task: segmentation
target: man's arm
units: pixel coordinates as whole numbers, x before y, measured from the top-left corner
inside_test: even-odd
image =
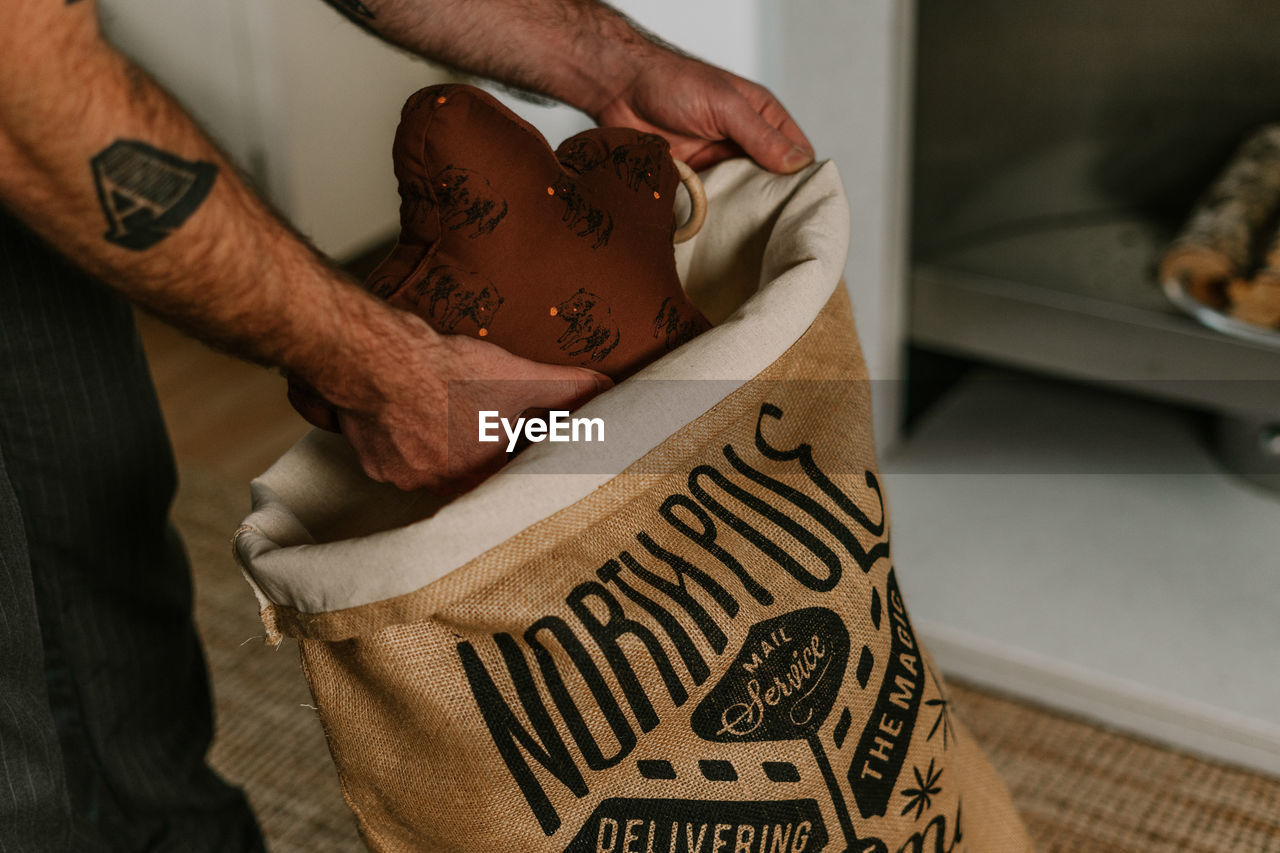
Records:
[[[422,55],[480,75],[561,100],[587,113],[602,124],[629,126],[662,134],[671,142],[674,155],[698,169],[744,152],[765,167],[778,172],[795,171],[813,161],[813,148],[779,102],[764,87],[680,54],[645,34],[621,14],[597,0],[325,0],[348,17],[388,41]]]
[[[509,383],[477,400],[453,399],[455,408],[474,404],[515,413],[529,406],[559,407],[593,393],[600,379],[590,371],[532,364],[479,341],[438,335],[415,316],[389,308],[333,268],[254,196],[224,157],[168,95],[100,38],[94,0],[9,0],[0,33],[0,200],[61,252],[134,301],[199,336],[259,362],[284,367],[316,388],[338,407],[343,430],[372,476],[406,487],[446,488],[474,480],[477,471],[500,463],[499,452],[471,444],[463,456],[450,459],[446,442],[450,378],[541,380],[522,388]]]

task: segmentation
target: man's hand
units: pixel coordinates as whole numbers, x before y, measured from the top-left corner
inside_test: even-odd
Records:
[[[439,336],[414,314],[395,312],[403,339],[387,349],[394,359],[378,364],[368,375],[369,383],[359,383],[344,395],[351,401],[338,409],[338,423],[371,478],[408,490],[420,488],[443,494],[472,488],[504,463],[505,442],[481,444],[477,439],[478,411],[495,410],[512,421],[528,408],[573,410],[613,384],[607,377],[584,368],[546,365],[520,358],[494,345],[463,336]],[[344,371],[349,382],[354,376]]]
[[[745,154],[773,172],[792,173],[814,161],[813,147],[788,113],[767,89],[716,67],[660,49],[652,61],[644,63],[635,78],[612,100],[603,105],[594,116],[601,125],[629,126],[662,135],[670,142],[673,156],[699,171],[727,158]]]

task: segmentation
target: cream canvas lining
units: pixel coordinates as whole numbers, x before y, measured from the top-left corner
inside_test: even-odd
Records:
[[[816,164],[792,176],[771,175],[743,159],[721,164],[702,175],[709,202],[707,224],[694,239],[677,247],[677,262],[687,293],[716,326],[585,405],[576,415],[604,419],[607,431],[605,444],[534,444],[481,486],[451,501],[401,492],[366,479],[342,438],[316,430],[308,434],[251,484],[253,510],[235,536],[235,551],[263,607],[272,602],[310,614],[369,604],[418,590],[545,518],[577,502],[773,363],[806,331],[840,281],[848,246],[849,213],[838,173],[833,163]]]

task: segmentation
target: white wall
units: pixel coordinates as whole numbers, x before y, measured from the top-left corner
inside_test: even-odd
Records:
[[[398,231],[398,198],[390,153],[403,102],[418,88],[445,80],[448,74],[371,37],[316,0],[242,0],[270,10],[253,29],[264,41],[255,52],[275,59],[279,102],[267,106],[266,121],[275,123],[268,139],[285,174],[276,180],[287,199],[283,204],[299,227],[325,251],[340,256],[362,250]]]
[[[417,88],[447,79],[445,73],[390,48],[359,30],[318,0],[102,0],[107,37],[161,80],[283,211],[320,249],[339,257],[357,252],[398,230],[398,199],[391,163],[391,146],[402,103]]]
[[[252,103],[253,71],[251,64],[241,60],[245,21],[239,0],[100,0],[101,15],[105,36],[167,86],[233,158],[244,165],[252,161],[258,140]]]
[[[874,383],[875,429],[881,450],[895,441],[900,428],[906,323],[906,252],[911,78],[914,7],[912,0],[824,0],[800,3],[783,0],[761,0],[763,44],[768,82],[815,145],[819,157],[834,159],[840,169],[851,207],[851,241],[846,276],[870,373]]]

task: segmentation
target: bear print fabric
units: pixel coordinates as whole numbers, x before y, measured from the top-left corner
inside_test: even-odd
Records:
[[[401,199],[401,233],[395,249],[369,277],[366,287],[392,305],[419,315],[440,333],[478,337],[535,361],[589,367],[619,381],[710,327],[707,321],[685,296],[676,270],[672,241],[678,174],[664,139],[627,128],[595,128],[568,139],[554,153],[539,132],[482,90],[460,84],[422,89],[406,102],[394,145],[394,163]],[[333,418],[313,395],[294,382],[289,397],[311,422],[332,428]]]

